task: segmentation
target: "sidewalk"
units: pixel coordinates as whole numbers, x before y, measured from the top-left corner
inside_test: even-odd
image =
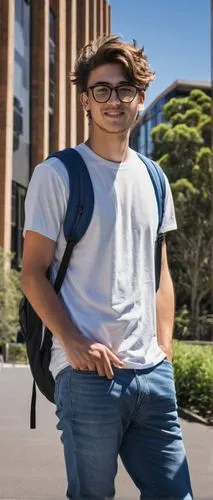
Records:
[[[49,404],[43,397],[38,396],[37,411],[37,429],[31,432],[29,428],[29,410],[31,397],[32,381],[28,368],[22,367],[6,366],[0,369],[0,399],[1,403],[0,424],[0,500],[65,500],[65,474],[62,447],[59,440],[59,434],[55,428],[56,419],[54,413],[54,405]],[[199,424],[181,420],[189,461],[195,500],[213,500],[213,427],[209,427]],[[119,468],[116,480],[117,500],[134,500],[139,499],[139,494],[119,461]]]

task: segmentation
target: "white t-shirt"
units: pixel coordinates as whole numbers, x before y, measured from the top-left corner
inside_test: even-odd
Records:
[[[133,150],[129,149],[128,161],[117,163],[105,160],[97,155],[83,143],[76,147],[86,164],[93,184],[95,201],[94,210],[91,222],[85,234],[74,250],[61,290],[60,296],[67,312],[82,333],[87,337],[104,344],[112,349],[124,363],[125,368],[141,369],[154,366],[166,356],[158,346],[156,334],[156,305],[154,251],[158,221],[158,210],[153,186],[146,168]],[[55,257],[52,266],[52,282],[55,278],[66,246],[63,230],[63,225],[69,194],[69,181],[66,169],[60,159],[52,158],[36,166],[30,182],[25,203],[25,220],[24,235],[27,230],[35,231],[55,241],[56,245]],[[58,340],[54,336],[50,369],[54,377],[69,364],[65,353]],[[161,232],[176,229],[175,212],[170,188],[166,177],[166,188],[165,209]]]

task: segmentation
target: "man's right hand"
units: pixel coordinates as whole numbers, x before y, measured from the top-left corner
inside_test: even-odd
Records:
[[[98,375],[107,377],[108,379],[112,379],[114,377],[113,368],[111,367],[123,368],[124,364],[108,347],[100,343],[91,340],[86,338],[79,332],[79,335],[75,335],[74,338],[67,338],[65,345],[64,345],[67,356],[73,368],[84,371],[97,371]]]

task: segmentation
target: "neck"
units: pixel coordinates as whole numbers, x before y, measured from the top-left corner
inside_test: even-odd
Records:
[[[116,134],[108,133],[99,129],[95,128],[91,125],[89,137],[86,143],[96,154],[107,160],[118,163],[126,161],[128,155],[129,137],[130,134],[125,132]]]

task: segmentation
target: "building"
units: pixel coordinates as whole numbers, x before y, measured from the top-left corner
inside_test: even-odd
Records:
[[[111,9],[107,0],[0,0],[0,121],[0,246],[6,251],[12,250],[15,254],[14,265],[19,266],[21,261],[23,241],[22,235],[24,219],[24,199],[33,167],[52,151],[73,145],[86,139],[88,131],[88,121],[79,102],[76,87],[70,83],[69,74],[74,68],[74,63],[77,54],[83,45],[101,34],[109,34],[111,30]]]
[[[201,89],[211,97],[211,83],[205,82],[182,80],[177,80],[161,93],[145,110],[132,131],[130,143],[132,148],[150,158],[152,154],[152,141],[151,134],[152,128],[163,122],[163,113],[162,111],[165,104],[172,98],[178,98],[187,97],[192,89]]]

